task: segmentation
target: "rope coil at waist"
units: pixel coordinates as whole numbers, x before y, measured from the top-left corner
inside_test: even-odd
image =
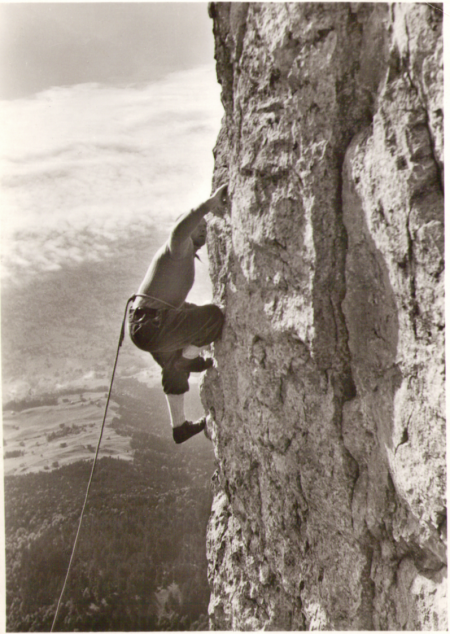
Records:
[[[156,308],[151,308],[143,306],[141,306],[134,308],[130,306],[129,312],[129,316],[139,319],[143,316],[147,316],[152,318],[158,316],[160,312],[168,309]]]
[[[125,327],[128,315],[129,320],[136,322],[141,320],[145,316],[152,318],[159,322],[164,311],[170,310],[180,311],[181,309],[174,306],[165,301],[146,294],[140,294],[138,293],[133,295],[128,299],[126,304],[118,346],[121,347],[125,336]],[[149,299],[165,304],[168,308],[152,308],[144,306],[140,306],[135,308],[129,306],[139,297]]]

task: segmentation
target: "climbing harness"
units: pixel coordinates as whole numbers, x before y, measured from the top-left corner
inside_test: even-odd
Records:
[[[141,297],[154,300],[166,305],[172,309],[177,310],[181,310],[164,301],[145,294],[135,294],[128,299],[126,305],[121,327],[120,334],[114,364],[108,393],[105,408],[102,424],[95,454],[87,487],[81,512],[79,520],[76,534],[67,571],[58,602],[50,632],[53,632],[57,621],[61,604],[71,569],[81,529],[82,522],[93,478],[98,457],[111,395],[120,349],[124,340],[125,334],[125,330],[128,308],[130,303],[134,302],[136,298]]]

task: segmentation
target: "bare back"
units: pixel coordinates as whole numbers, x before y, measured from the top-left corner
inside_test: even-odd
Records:
[[[138,290],[138,294],[148,295],[148,298],[137,298],[132,307],[145,306],[152,308],[165,308],[169,305],[175,308],[181,307],[193,285],[195,276],[195,252],[206,243],[206,224],[205,215],[210,212],[216,213],[221,210],[227,199],[227,185],[222,185],[213,196],[203,203],[199,207],[188,212],[178,219],[172,230],[168,241],[156,252],[143,281]]]
[[[135,303],[135,307],[143,305],[154,308],[167,308],[167,304],[176,308],[181,307],[193,285],[195,276],[195,254],[194,247],[191,240],[191,247],[187,256],[178,260],[172,257],[168,242],[166,243],[156,252],[143,281],[139,288],[138,293],[148,295],[155,299],[138,298]]]

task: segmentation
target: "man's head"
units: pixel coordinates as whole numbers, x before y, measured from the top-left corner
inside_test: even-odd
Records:
[[[205,245],[206,241],[207,227],[207,221],[203,218],[199,223],[196,228],[191,234],[191,237],[196,251]]]

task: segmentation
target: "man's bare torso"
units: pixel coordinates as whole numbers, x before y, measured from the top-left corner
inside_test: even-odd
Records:
[[[195,276],[195,251],[191,240],[192,247],[188,255],[181,259],[173,259],[167,242],[156,252],[143,281],[138,290],[138,294],[145,294],[152,298],[138,298],[133,306],[144,306],[155,308],[168,308],[168,305],[175,308],[181,307],[193,285]]]

